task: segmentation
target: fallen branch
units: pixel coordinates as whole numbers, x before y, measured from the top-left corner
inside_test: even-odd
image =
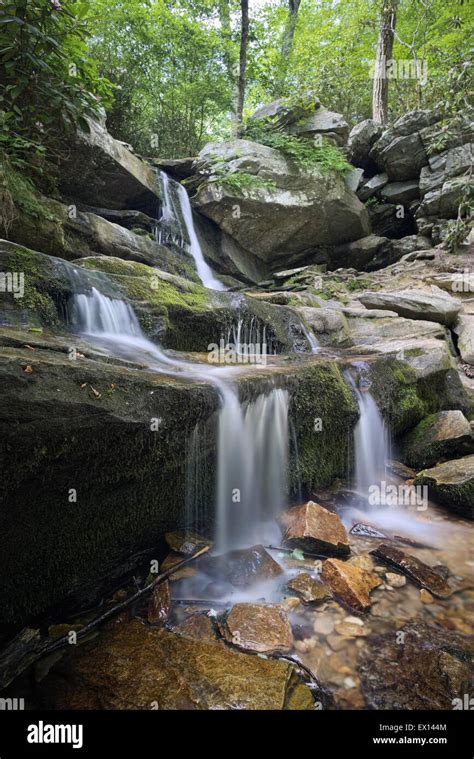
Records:
[[[13,639],[0,656],[0,690],[4,689],[21,673],[38,659],[48,655],[70,644],[68,633],[52,643],[47,639],[41,639],[39,631],[29,628],[25,628]],[[76,633],[77,640],[82,639],[97,627],[118,614],[141,598],[149,593],[158,585],[162,583],[183,566],[196,559],[210,549],[206,546],[193,555],[182,560],[158,576],[151,582],[128,598],[108,610],[87,624]]]

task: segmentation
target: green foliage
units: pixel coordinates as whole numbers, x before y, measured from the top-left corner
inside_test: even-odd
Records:
[[[98,101],[90,91],[103,92],[108,90],[97,75],[94,63],[88,58],[85,40],[86,24],[83,11],[77,10],[75,0],[24,0],[15,4],[3,4],[0,10],[0,27],[2,44],[0,51],[0,76],[3,86],[0,98],[0,146],[10,157],[11,163],[20,168],[29,167],[33,156],[33,167],[40,171],[41,159],[58,139],[58,135],[77,124],[86,125],[85,116],[97,114]]]
[[[319,146],[313,144],[310,139],[300,138],[287,134],[280,129],[273,127],[271,123],[264,125],[252,124],[247,128],[245,136],[249,139],[282,152],[296,163],[300,168],[308,170],[316,169],[325,174],[333,172],[343,175],[352,168],[341,150],[329,142],[325,142]]]
[[[35,219],[42,219],[53,220],[53,217],[41,202],[33,182],[13,166],[7,154],[0,150],[0,228],[7,236],[12,223],[18,215],[17,210],[21,210],[29,216]]]
[[[263,178],[251,173],[240,170],[228,171],[223,168],[213,167],[212,174],[209,178],[208,182],[216,182],[231,190],[239,192],[262,188],[270,190],[274,190],[276,186],[275,182]]]

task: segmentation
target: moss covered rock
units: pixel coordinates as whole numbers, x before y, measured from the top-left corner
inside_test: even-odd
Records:
[[[447,461],[432,468],[423,470],[415,480],[415,485],[424,485],[428,486],[430,497],[454,511],[470,519],[474,519],[474,454],[458,459]]]
[[[402,452],[403,460],[410,466],[416,468],[429,467],[443,459],[451,458],[455,455],[461,455],[474,452],[474,440],[470,423],[460,410],[449,410],[430,415],[420,422],[402,441]]]

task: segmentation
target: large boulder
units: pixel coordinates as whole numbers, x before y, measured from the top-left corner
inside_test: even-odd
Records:
[[[385,267],[397,261],[402,256],[393,256],[393,246],[392,241],[385,237],[372,234],[353,242],[342,245],[336,247],[331,258],[331,268],[348,267],[363,271],[371,271]]]
[[[418,469],[432,466],[442,459],[451,458],[456,455],[461,455],[474,452],[474,440],[470,423],[461,411],[457,410],[441,411],[429,416],[415,427],[404,439],[402,445],[403,460],[410,466]]]
[[[115,209],[135,209],[147,212],[155,217],[159,202],[160,193],[156,179],[156,174],[152,167],[133,153],[128,145],[113,138],[108,132],[103,122],[88,120],[89,130],[79,129],[68,146],[68,152],[61,160],[60,190],[66,197],[93,205]]]
[[[427,485],[431,497],[435,500],[463,516],[474,519],[474,454],[458,459],[447,461],[432,468],[426,469],[419,473],[415,481],[415,485]]]
[[[292,632],[286,611],[282,606],[252,603],[238,603],[233,606],[222,626],[224,636],[230,643],[242,648],[262,654],[270,654],[278,652],[289,652],[293,644]]]
[[[398,204],[385,202],[381,202],[374,205],[369,206],[369,218],[373,233],[377,235],[392,238],[399,239],[412,234],[416,231],[414,221],[411,214],[402,204]]]
[[[408,319],[419,319],[436,322],[449,326],[453,325],[462,307],[461,302],[435,286],[424,289],[419,288],[402,290],[391,292],[369,292],[360,296],[360,301],[368,308],[391,310]]]
[[[420,132],[421,130],[434,124],[441,117],[437,113],[427,110],[423,111],[413,111],[399,118],[394,124],[384,131],[380,138],[374,144],[370,152],[370,156],[381,169],[387,173],[391,181],[401,181],[417,179],[422,168],[428,164],[428,156]]]
[[[280,152],[266,146],[246,140],[235,140],[230,142],[208,144],[200,153],[198,166],[205,178],[194,199],[195,208],[214,222],[248,257],[261,261],[271,270],[295,265],[311,259],[320,247],[337,245],[364,237],[370,232],[367,210],[346,185],[342,177],[332,173],[322,173],[316,169],[302,169]],[[232,177],[237,181],[230,183],[225,181],[225,176]],[[245,184],[239,185],[239,176],[245,176]]]
[[[295,136],[313,139],[319,135],[329,139],[337,145],[342,146],[346,144],[349,134],[349,126],[342,115],[320,107],[316,112],[306,117],[295,123],[290,124],[287,128],[288,133]]]
[[[314,709],[314,700],[310,690],[299,677],[294,666],[290,662],[263,658],[233,651],[216,641],[192,639],[172,632],[150,628],[135,620],[127,624],[114,625],[102,633],[99,641],[81,647],[58,664],[44,683],[44,691],[49,704],[56,709],[199,710],[245,709],[253,710]]]
[[[374,143],[380,135],[383,127],[371,119],[366,119],[353,127],[350,133],[347,145],[348,159],[354,166],[365,169],[369,169],[374,165],[369,157],[369,153]]]

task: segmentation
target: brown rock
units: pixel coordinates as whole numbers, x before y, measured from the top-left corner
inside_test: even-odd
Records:
[[[292,508],[283,515],[282,522],[286,529],[283,538],[283,545],[292,548],[297,548],[312,553],[337,556],[350,554],[350,548],[347,533],[339,517],[315,502],[310,501],[305,504]]]
[[[232,650],[215,642],[196,641],[162,629],[150,628],[134,620],[128,624],[106,629],[95,644],[85,644],[60,661],[44,682],[44,692],[51,707],[58,709],[206,710],[223,709],[272,710],[314,708],[314,701],[309,688],[303,684],[291,663],[252,656]]]
[[[200,566],[205,572],[221,581],[226,581],[239,588],[246,588],[257,582],[271,579],[282,573],[282,568],[265,549],[262,545],[257,545],[250,548],[232,551],[218,556],[204,556],[200,561]]]
[[[184,556],[190,556],[207,546],[212,547],[212,541],[195,533],[174,531],[165,533],[165,539],[168,545],[171,550]]]
[[[463,695],[470,692],[470,670],[469,659],[474,651],[474,644],[471,638],[416,620],[411,620],[398,631],[404,636],[395,635],[393,631],[383,635],[372,635],[367,640],[367,646],[360,650],[358,671],[360,675],[367,708],[374,709],[417,710],[421,709],[452,710],[455,706],[454,699],[462,699]]]
[[[337,559],[328,559],[323,563],[322,577],[323,581],[327,584],[337,597],[350,607],[360,611],[367,611],[371,606],[370,595],[371,590],[382,584],[381,578],[367,571]]]
[[[406,553],[392,545],[382,544],[371,553],[386,563],[390,566],[398,569],[410,578],[415,584],[428,590],[435,596],[441,598],[447,598],[455,591],[440,573],[415,557]]]
[[[173,628],[173,632],[186,637],[201,641],[208,642],[217,641],[222,645],[224,645],[223,641],[219,640],[212,621],[206,612],[199,612],[189,616],[188,618]]]
[[[299,596],[305,604],[320,604],[332,596],[328,588],[322,583],[315,579],[308,573],[301,573],[289,581],[287,584],[287,588]]]
[[[149,623],[156,626],[162,626],[168,618],[171,606],[171,600],[170,585],[167,580],[154,587],[148,605],[147,618]]]
[[[197,568],[195,566],[187,565],[175,571],[169,578],[171,582],[183,579],[188,579],[195,576],[198,572]],[[173,551],[170,552],[165,558],[160,567],[160,571],[164,572],[170,569],[179,563],[183,561],[184,556]]]
[[[290,651],[293,644],[293,636],[286,612],[282,607],[277,605],[273,606],[249,603],[240,603],[233,606],[223,626],[223,633],[228,641],[239,647],[263,653],[272,653],[278,651]]]

